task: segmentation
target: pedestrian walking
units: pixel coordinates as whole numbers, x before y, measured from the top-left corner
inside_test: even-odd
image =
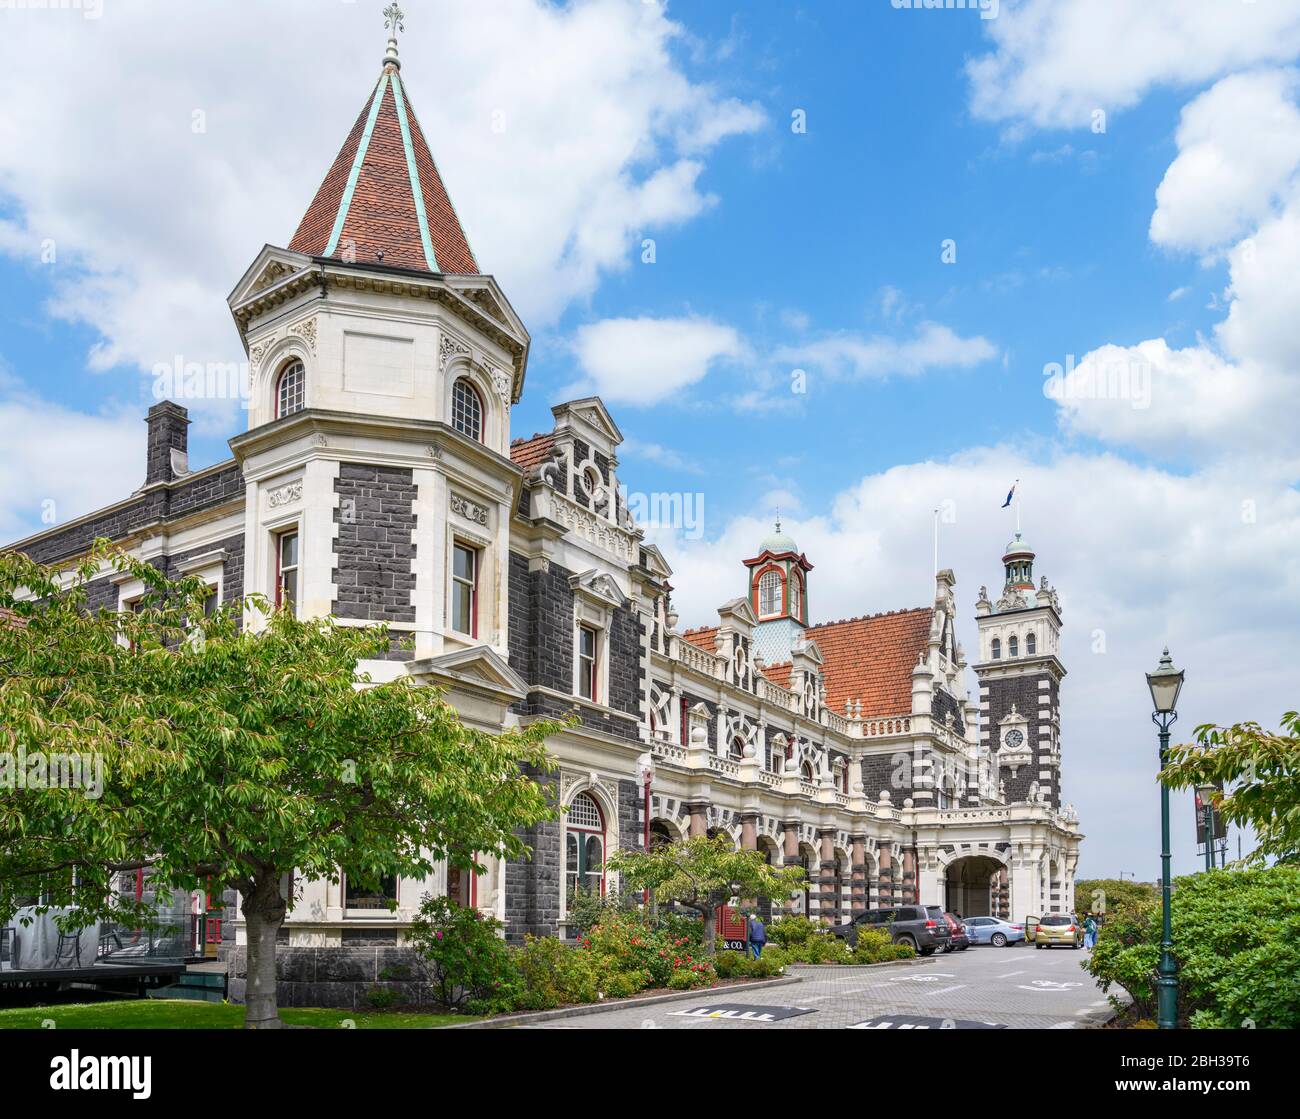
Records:
[[[1095,945],[1097,941],[1098,929],[1097,921],[1093,915],[1089,914],[1084,922],[1085,936],[1084,945],[1085,949],[1091,950]]]
[[[766,930],[762,919],[756,914],[751,914],[748,923],[747,934],[750,950],[756,960],[760,958],[766,941]]]

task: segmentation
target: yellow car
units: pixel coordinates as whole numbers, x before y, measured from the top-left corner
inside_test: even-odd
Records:
[[[1037,949],[1047,947],[1062,945],[1077,949],[1082,947],[1085,935],[1084,925],[1073,914],[1050,914],[1039,918],[1035,924],[1032,920],[1026,922],[1026,930],[1027,940],[1033,943]]]

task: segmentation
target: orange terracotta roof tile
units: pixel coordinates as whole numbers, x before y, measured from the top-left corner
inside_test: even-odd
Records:
[[[911,711],[911,673],[928,642],[932,618],[932,608],[917,608],[833,622],[811,627],[806,631],[807,639],[816,643],[823,657],[827,705],[834,713],[843,715],[846,701],[861,700],[863,718],[903,714]]]
[[[763,674],[772,684],[789,690],[792,671],[792,662],[784,662],[777,664],[764,664],[761,670]]]
[[[304,253],[446,274],[478,274],[479,270],[396,68],[386,66],[290,242],[289,249]],[[362,158],[354,182],[352,178],[359,150]],[[402,113],[406,117],[407,137],[403,137]]]
[[[538,466],[549,458],[555,443],[555,436],[548,434],[536,434],[530,439],[518,438],[512,441],[510,448],[510,460],[526,472]]]
[[[693,630],[689,629],[683,632],[682,637],[690,643],[711,653],[716,652],[716,636],[720,627],[713,626],[711,627],[700,627]]]

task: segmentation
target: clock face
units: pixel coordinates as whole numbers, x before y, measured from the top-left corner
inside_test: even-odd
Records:
[[[1024,740],[1024,736],[1022,732],[1018,730],[1012,730],[1006,736],[1005,741],[1006,745],[1014,749],[1020,746]]]

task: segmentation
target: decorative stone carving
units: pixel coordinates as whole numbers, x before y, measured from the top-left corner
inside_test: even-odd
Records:
[[[289,326],[288,332],[301,338],[307,345],[313,357],[317,354],[317,322],[314,316]]]
[[[457,356],[462,355],[467,356],[471,353],[468,347],[458,342],[450,336],[444,333],[440,339],[440,371],[445,372],[450,361]]]
[[[452,512],[483,526],[488,525],[488,509],[459,494],[453,492],[450,496],[449,503]]]
[[[513,386],[512,380],[508,374],[501,370],[491,367],[487,367],[495,390],[508,407],[510,403]]]
[[[274,509],[301,500],[303,492],[303,480],[297,480],[267,491],[267,503],[269,508]]]

